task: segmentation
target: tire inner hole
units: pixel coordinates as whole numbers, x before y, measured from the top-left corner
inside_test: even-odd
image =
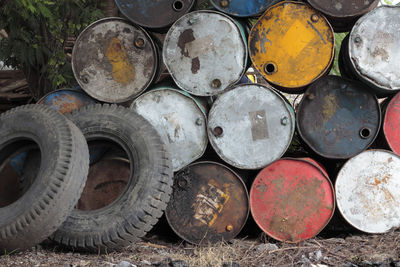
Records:
[[[6,207],[12,204],[21,198],[25,194],[35,181],[40,169],[42,163],[41,160],[42,156],[38,144],[31,140],[19,140],[4,147],[0,152],[0,159],[1,163],[0,168],[0,208]]]
[[[90,157],[89,162],[90,162],[89,171],[86,183],[81,196],[75,208],[79,210],[86,211],[98,210],[111,204],[119,198],[127,188],[131,175],[131,171],[129,157],[123,148],[114,142],[106,140],[96,140],[92,141],[88,141],[89,153]]]

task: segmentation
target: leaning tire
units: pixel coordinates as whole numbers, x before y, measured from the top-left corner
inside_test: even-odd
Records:
[[[172,189],[172,180],[173,176],[171,162],[164,144],[155,129],[142,117],[132,110],[114,105],[102,105],[98,104],[84,107],[67,115],[82,131],[88,141],[112,141],[122,148],[126,153],[131,165],[131,173],[125,189],[116,200],[102,208],[87,211],[75,209],[58,230],[52,235],[51,239],[59,243],[79,250],[104,251],[116,250],[128,245],[142,237],[151,229],[166,208]]]
[[[85,184],[88,171],[88,149],[84,137],[78,128],[64,116],[48,107],[41,105],[27,105],[10,110],[0,116],[0,162],[3,163],[11,154],[19,149],[33,144],[40,148],[41,159],[38,174],[27,190],[22,191],[18,199],[10,204],[0,207],[0,250],[9,252],[29,248],[41,242],[53,233],[67,217],[77,202]]]

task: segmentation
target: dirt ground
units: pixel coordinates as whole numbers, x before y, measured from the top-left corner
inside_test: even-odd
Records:
[[[396,229],[384,234],[367,234],[354,231],[350,232],[330,232],[324,231],[315,238],[296,244],[289,244],[276,241],[259,232],[246,236],[242,234],[232,242],[198,246],[192,245],[180,239],[161,227],[150,233],[143,241],[117,252],[91,254],[74,252],[59,247],[46,241],[31,250],[23,252],[15,252],[0,256],[0,266],[60,266],[64,267],[93,266],[117,266],[123,261],[133,264],[129,266],[157,266],[161,267],[207,266],[229,267],[246,266],[345,266],[349,267],[364,266],[400,266],[400,229]]]

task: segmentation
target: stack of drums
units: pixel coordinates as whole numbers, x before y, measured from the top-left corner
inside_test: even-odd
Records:
[[[316,236],[329,222],[337,206],[348,223],[361,231],[380,233],[400,224],[400,213],[396,204],[400,197],[394,189],[400,182],[400,158],[393,153],[400,153],[399,120],[400,95],[393,96],[400,90],[399,45],[400,7],[388,6],[376,7],[379,1],[341,0],[337,1],[319,0],[297,1],[215,0],[195,4],[193,0],[130,1],[116,0],[116,4],[125,19],[115,17],[99,20],[88,26],[79,36],[73,51],[72,64],[75,77],[83,91],[57,91],[39,101],[64,113],[95,102],[117,103],[129,107],[148,120],[157,130],[170,153],[176,174],[171,199],[165,213],[169,224],[178,236],[193,244],[232,239],[242,230],[250,213],[260,228],[274,239],[287,242],[298,242]],[[351,31],[341,49],[339,62],[343,77],[327,75],[334,63],[335,47],[335,32]],[[108,155],[107,161],[100,162],[98,176],[107,165],[123,170],[127,160],[109,156],[102,147],[93,150],[91,162],[96,163],[100,156]],[[288,149],[299,140],[309,153],[299,158],[289,158]],[[251,65],[266,82],[254,83],[246,82],[245,73]],[[288,94],[304,94],[296,113],[287,98]],[[333,171],[320,165],[328,159],[341,167]],[[243,170],[257,170],[257,176],[237,175]],[[382,117],[378,97],[387,97]],[[159,79],[162,71],[170,76],[160,83]],[[383,140],[380,147],[376,139]],[[378,150],[366,150],[372,146]],[[156,34],[162,41],[155,39]]]

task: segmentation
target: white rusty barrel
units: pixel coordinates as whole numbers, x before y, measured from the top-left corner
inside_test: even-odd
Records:
[[[245,30],[241,25],[225,14],[213,11],[202,10],[187,14],[181,18],[170,28],[164,41],[163,58],[165,64],[173,79],[180,88],[194,95],[203,96],[216,95],[239,81],[247,68],[248,58],[247,46]]]
[[[373,10],[359,19],[351,31],[349,39],[347,56],[350,63],[350,67],[361,80],[371,86],[378,95],[388,95],[400,90],[400,69],[397,64],[400,62],[400,30],[400,6],[382,6]]]
[[[148,34],[141,28],[130,23],[126,20],[119,18],[107,18],[95,22],[87,27],[79,36],[73,49],[72,62],[73,70],[75,77],[79,84],[89,95],[98,100],[106,102],[117,103],[125,102],[132,99],[146,89],[153,81],[156,77],[160,63],[158,57],[158,52],[154,43]]]
[[[337,206],[339,210],[347,222],[359,230],[369,233],[381,233],[389,231],[393,227],[400,227],[400,190],[400,157],[391,152],[383,150],[367,150],[347,161],[340,171],[336,180],[335,188],[336,192]]]
[[[178,171],[203,155],[208,143],[206,128],[206,115],[203,106],[187,93],[177,89],[172,86],[158,86],[139,97],[131,104],[131,108],[148,120],[156,129],[164,141],[171,156],[174,171]]]
[[[289,107],[286,101],[273,88],[258,84],[242,84],[235,87],[219,96],[214,103],[209,113],[209,118],[207,130],[210,142],[217,153],[224,161],[238,168],[245,169],[259,169],[264,167],[281,157],[286,151],[291,142],[294,132],[294,118],[293,109]]]

